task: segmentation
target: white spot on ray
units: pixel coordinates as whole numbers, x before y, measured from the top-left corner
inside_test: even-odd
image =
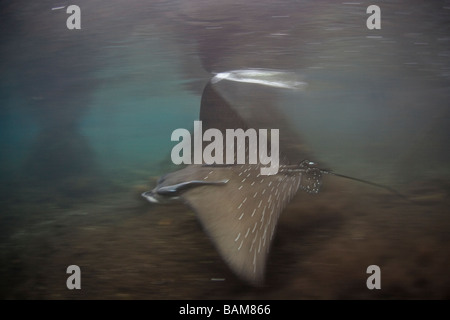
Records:
[[[260,208],[262,203],[262,201],[261,199],[258,205],[258,208]]]
[[[237,242],[239,239],[241,235],[241,233],[238,233],[238,234],[234,241]]]
[[[239,206],[238,207],[239,210],[242,206],[244,202],[241,202]]]
[[[241,220],[244,215],[244,212],[242,212],[242,213],[238,219],[239,220]]]
[[[246,234],[245,233],[245,237],[246,239],[250,231],[250,228],[248,228]]]
[[[253,238],[252,243],[253,245],[256,241],[257,237],[258,234],[258,231],[257,231],[254,238]],[[256,225],[255,226],[256,228]]]
[[[242,184],[238,189],[239,190],[241,190],[243,186]]]
[[[241,242],[238,248],[238,250],[240,250],[243,244],[243,240],[241,240]]]
[[[270,240],[272,240],[274,234],[275,224],[275,223],[272,224],[271,233]]]
[[[250,247],[250,252],[252,251],[257,238],[258,232],[259,231],[257,231],[253,240],[252,239],[251,249]],[[256,255],[256,248],[255,250],[255,257]]]
[[[255,192],[254,196],[252,197],[255,198],[257,196],[258,192]]]

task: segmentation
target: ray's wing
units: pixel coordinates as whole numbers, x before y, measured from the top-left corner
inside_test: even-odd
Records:
[[[293,127],[289,118],[281,109],[278,105],[280,96],[289,89],[272,88],[262,85],[232,81],[228,81],[225,79],[215,83],[210,82],[205,88],[203,94],[200,114],[200,118],[206,127],[235,129],[236,128],[273,129],[279,129],[279,139],[280,161],[293,164],[299,162],[304,159],[314,160],[299,134]],[[223,114],[229,115],[223,118]]]
[[[235,273],[243,279],[255,285],[260,285],[263,280],[267,256],[277,223],[279,215],[299,188],[301,175],[288,175],[282,174],[270,176],[261,176],[258,166],[238,165],[237,166],[218,168],[209,172],[205,179],[217,180],[225,177],[229,180],[227,184],[219,187],[213,187],[201,186],[187,191],[181,196],[196,212],[203,227],[212,240],[221,255]]]
[[[221,131],[225,137],[225,129],[235,129],[240,128],[245,129],[249,128],[247,124],[235,109],[233,109],[227,100],[215,90],[214,86],[210,81],[205,87],[202,95],[200,111],[200,119],[203,123],[203,131],[211,128],[215,128]]]

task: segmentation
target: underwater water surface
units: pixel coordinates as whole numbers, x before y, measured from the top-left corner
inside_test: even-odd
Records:
[[[0,297],[4,299],[228,299],[341,299],[450,298],[449,254],[450,226],[450,148],[450,1],[400,3],[388,0],[381,3],[381,30],[369,30],[366,25],[368,1],[351,2],[269,1],[137,1],[71,1],[81,9],[81,30],[68,30],[65,1],[17,1],[0,4]],[[162,206],[147,203],[140,193],[154,188],[160,176],[180,168],[171,163],[172,133],[177,127],[192,130],[194,120],[198,120],[203,88],[217,72],[255,68],[295,71],[308,86],[297,92],[241,86],[231,103],[252,105],[265,115],[283,121],[293,134],[290,142],[302,148],[321,168],[392,187],[404,195],[406,200],[379,188],[331,176],[324,177],[321,193],[312,195],[300,191],[280,217],[268,261],[264,287],[249,287],[231,272],[198,222],[194,211],[181,203]],[[66,289],[66,267],[77,264],[81,268],[82,290]],[[382,290],[369,290],[366,286],[368,265],[379,265],[382,273]]]

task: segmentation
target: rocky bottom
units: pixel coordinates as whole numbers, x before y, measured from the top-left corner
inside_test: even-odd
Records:
[[[7,203],[0,217],[0,298],[5,299],[410,299],[425,298],[450,299],[450,251],[447,246],[450,241],[450,186],[441,180],[409,186],[409,201],[368,186],[334,180],[328,181],[320,194],[313,196],[300,191],[281,216],[267,265],[265,286],[255,288],[248,286],[231,273],[203,231],[193,212],[184,205],[154,206],[139,197],[140,187],[135,187],[133,192],[110,194],[85,203],[65,208],[47,203]],[[78,265],[81,269],[81,290],[68,290],[66,286],[67,275],[66,270],[69,265]],[[381,272],[381,290],[369,290],[365,284],[369,275],[366,271],[369,265],[379,265]]]

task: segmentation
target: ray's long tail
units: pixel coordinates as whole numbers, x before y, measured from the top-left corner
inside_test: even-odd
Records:
[[[409,202],[413,203],[414,201],[407,197],[407,196],[388,186],[357,178],[337,173],[330,170],[317,168],[315,163],[308,160],[304,160],[298,165],[293,165],[283,166],[283,170],[294,172],[303,172],[308,173],[313,171],[317,173],[330,175],[362,183],[383,189]]]

